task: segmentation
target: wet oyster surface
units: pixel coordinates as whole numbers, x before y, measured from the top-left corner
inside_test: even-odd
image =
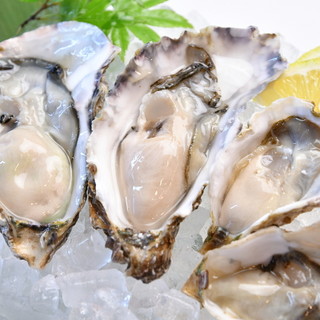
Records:
[[[76,113],[73,107],[74,103],[70,93],[62,82],[63,69],[58,65],[34,59],[2,59],[1,64],[1,76],[0,89],[1,93],[0,112],[2,120],[1,127],[1,164],[0,168],[1,184],[1,202],[11,214],[18,217],[32,220],[38,222],[50,222],[63,217],[70,201],[73,181],[73,173],[71,169],[71,162],[74,156],[74,150],[78,137],[79,127]]]
[[[128,273],[147,282],[160,276],[169,267],[172,247],[179,223],[199,205],[202,192],[209,180],[208,174],[217,149],[228,142],[237,130],[229,131],[235,116],[244,106],[247,101],[265,86],[268,81],[277,77],[286,64],[279,54],[279,42],[275,35],[260,35],[255,28],[242,29],[218,28],[209,27],[198,33],[185,32],[179,39],[162,38],[161,42],[144,46],[130,62],[106,96],[104,105],[97,105],[97,117],[93,122],[93,130],[88,143],[88,165],[90,173],[89,196],[93,225],[104,230],[108,237],[107,246],[113,249],[115,260],[128,263]],[[227,65],[237,81],[225,81],[221,71]],[[253,72],[254,68],[261,70],[260,75]]]
[[[79,213],[85,202],[87,177],[85,158],[85,148],[89,132],[89,105],[100,76],[100,69],[108,64],[117,53],[117,49],[113,46],[99,29],[88,24],[75,22],[66,22],[40,28],[0,43],[0,181],[0,229],[12,251],[19,257],[28,261],[31,266],[42,268],[64,242],[78,218]]]
[[[243,230],[249,225],[242,225],[247,221],[249,224],[254,222],[254,219],[262,216],[267,212],[273,211],[277,208],[299,200],[306,196],[314,180],[319,174],[318,160],[320,155],[320,151],[318,141],[320,132],[319,127],[305,119],[290,117],[288,119],[275,123],[266,137],[262,145],[257,148],[254,152],[242,159],[236,166],[234,176],[231,178],[234,183],[230,188],[221,209],[222,222],[225,226],[228,223],[237,225],[237,230]],[[239,196],[239,190],[244,190],[251,195],[254,190],[255,198],[253,199]],[[233,219],[238,215],[239,221],[234,222]],[[232,211],[236,211],[236,214],[232,215]],[[259,205],[263,203],[263,208]],[[248,219],[244,219],[247,214]],[[231,228],[231,232],[236,231]],[[228,216],[232,218],[228,220]]]
[[[236,137],[217,157],[209,187],[213,219],[213,225],[209,230],[207,238],[201,250],[204,255],[202,261],[195,270],[183,288],[184,292],[198,299],[207,310],[217,319],[317,319],[319,315],[319,248],[318,244],[319,232],[319,168],[318,164],[319,150],[319,119],[313,109],[315,104],[291,97],[276,101],[268,108],[260,108],[243,124],[243,128]],[[224,172],[223,180],[220,176],[219,172]]]
[[[313,114],[313,104],[294,98],[287,98],[276,102],[271,106],[255,113],[233,141],[219,154],[219,158],[214,165],[209,187],[210,193],[211,208],[214,221],[203,249],[203,253],[210,248],[218,246],[264,227],[275,225],[280,226],[289,223],[299,214],[310,211],[319,206],[318,184],[319,174],[318,157],[319,159],[319,118]]]
[[[272,318],[289,319],[301,319],[316,318],[319,314],[319,265],[311,260],[315,258],[293,249],[297,247],[296,239],[300,242],[302,233],[306,236],[307,230],[287,233],[276,227],[271,227],[257,232],[247,237],[220,248],[208,252],[202,262],[186,284],[184,290],[188,293],[197,296],[212,315],[218,319],[268,319]]]
[[[35,319],[39,318],[56,319],[80,319],[80,312],[85,312],[93,318],[104,315],[107,319],[111,312],[116,312],[118,317],[120,313],[123,319],[131,319],[142,318],[152,314],[163,318],[183,316],[184,320],[188,319],[212,319],[204,316],[200,316],[195,312],[199,307],[192,308],[193,304],[189,301],[184,301],[178,296],[174,296],[164,284],[163,278],[145,287],[137,281],[133,282],[131,278],[126,278],[127,285],[122,286],[125,279],[116,272],[110,272],[106,269],[116,266],[108,264],[110,251],[104,249],[103,241],[98,232],[92,232],[88,226],[88,220],[83,226],[83,221],[78,221],[67,242],[56,254],[51,264],[46,269],[46,273],[31,273],[35,270],[28,269],[25,263],[10,256],[4,242],[0,240],[1,258],[0,262],[1,284],[0,315],[6,319],[13,319],[14,317]],[[182,246],[176,247],[175,257],[184,260],[176,269],[176,276],[186,273],[184,267],[191,264],[191,257],[195,251],[188,247],[190,254],[183,254],[186,248],[191,245],[191,239],[189,233],[185,234],[185,227],[180,234],[180,241],[187,242]],[[116,289],[122,288],[123,300],[119,299],[112,305],[117,307],[117,311],[111,310],[106,298],[114,298],[110,293],[115,291],[108,288],[115,283],[119,284]],[[187,223],[191,224],[190,229],[196,230],[201,219],[189,216]],[[317,318],[317,309],[310,306],[310,312],[306,311],[305,316]],[[175,279],[169,283],[170,287],[180,288],[172,272],[168,275]],[[307,241],[302,238],[301,243],[305,243],[312,240],[316,244],[315,237],[308,234]],[[299,33],[292,38],[298,44],[303,32]],[[194,231],[191,236],[198,241],[199,235]],[[276,13],[274,24],[271,30],[276,30]],[[20,278],[25,279],[25,288],[21,283]],[[49,304],[44,294],[50,294]],[[249,11],[254,13],[254,6],[251,5]],[[10,282],[15,283],[14,287],[7,286]],[[82,220],[87,213],[85,208],[82,216]],[[309,39],[312,45],[312,37],[303,37]],[[211,10],[211,18],[216,14]],[[100,270],[93,273],[89,269]],[[81,291],[81,299],[76,299]],[[276,11],[281,13],[281,6]],[[199,211],[194,213],[199,217]],[[73,285],[77,283],[76,290]],[[27,305],[23,304],[28,299]],[[91,300],[94,295],[95,300]],[[90,289],[94,286],[95,290]],[[49,273],[53,273],[45,277]]]

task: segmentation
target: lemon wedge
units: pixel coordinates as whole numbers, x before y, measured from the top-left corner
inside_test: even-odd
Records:
[[[320,46],[317,47],[305,53],[300,57],[299,58],[296,62],[297,63],[301,62],[299,61],[304,61],[313,59],[320,58]]]
[[[269,84],[264,91],[261,92],[254,100],[260,104],[267,106],[277,99],[293,96],[299,98],[311,101],[315,104],[314,113],[320,116],[320,47],[317,47],[301,56],[297,61],[289,65],[288,69],[277,79]]]

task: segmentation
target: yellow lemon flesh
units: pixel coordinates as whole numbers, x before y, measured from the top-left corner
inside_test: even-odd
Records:
[[[320,56],[320,46],[317,47],[303,54],[296,62],[297,64],[297,62],[309,60],[319,58]]]
[[[296,62],[292,63],[284,73],[276,80],[270,83],[263,92],[260,93],[254,100],[260,104],[267,106],[277,99],[293,96],[299,98],[311,101],[315,104],[314,112],[320,115],[320,47],[317,47],[301,56]]]

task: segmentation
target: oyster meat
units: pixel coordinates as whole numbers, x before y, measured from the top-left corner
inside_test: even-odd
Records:
[[[290,319],[318,319],[320,311],[319,297],[320,280],[319,251],[319,222],[310,226],[304,227],[297,231],[288,232],[276,227],[271,227],[258,231],[228,245],[207,252],[202,262],[184,286],[184,291],[189,294],[198,298],[211,314],[218,320],[228,320],[235,319],[239,320]]]
[[[0,43],[0,226],[0,230],[15,255],[28,261],[31,266],[40,268],[44,266],[56,250],[62,245],[74,224],[85,201],[86,186],[87,180],[85,154],[86,143],[89,133],[89,105],[99,77],[99,70],[111,61],[118,50],[113,46],[99,29],[89,24],[74,22],[66,22],[50,26],[46,26]]]
[[[179,223],[199,205],[202,192],[208,182],[210,162],[214,156],[216,146],[225,144],[231,136],[229,129],[235,116],[242,106],[268,83],[279,75],[286,65],[279,53],[279,40],[276,35],[266,34],[260,35],[255,28],[241,29],[208,27],[198,33],[186,32],[178,39],[162,38],[160,42],[144,46],[130,62],[106,97],[99,100],[96,109],[96,118],[93,122],[93,131],[89,139],[87,150],[89,174],[89,200],[91,217],[94,227],[103,229],[108,237],[107,244],[113,251],[113,260],[128,263],[128,274],[147,282],[161,276],[169,266],[172,248]],[[99,96],[105,96],[102,89]]]
[[[220,151],[213,166],[209,187],[209,192],[213,221],[209,234],[202,250],[204,252],[262,228],[274,225],[280,226],[289,223],[300,214],[319,207],[320,203],[319,191],[320,187],[320,147],[319,143],[320,131],[320,118],[313,112],[314,104],[292,97],[275,101],[271,106],[253,114],[235,139]]]

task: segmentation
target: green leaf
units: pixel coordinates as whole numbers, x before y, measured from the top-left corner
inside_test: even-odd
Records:
[[[134,1],[130,0],[113,0],[111,4],[116,11],[127,10],[131,7],[129,6],[135,5]]]
[[[61,9],[61,20],[69,20],[73,19],[79,21],[90,20],[90,17],[100,15],[104,13],[106,7],[110,4],[112,0],[62,0],[60,5]]]
[[[121,50],[120,56],[122,60],[124,60],[125,54],[129,44],[130,38],[130,37],[129,33],[125,27],[113,27],[110,32],[109,35],[113,44],[114,44],[122,49]]]
[[[19,0],[22,2],[38,2],[41,0]]]
[[[160,40],[160,37],[155,31],[148,27],[143,25],[136,24],[134,25],[127,25],[127,27],[134,35],[145,43],[149,42],[151,41],[156,42]]]
[[[143,9],[136,0],[112,0],[111,5],[113,6],[114,10],[118,12],[122,12],[128,15],[132,13],[141,11]]]
[[[101,29],[107,34],[109,33],[112,27],[118,24],[117,21],[116,13],[113,11],[104,11],[100,12],[97,12],[90,15],[83,14],[78,17],[76,21],[86,22],[95,25]]]
[[[87,1],[88,0],[62,0],[60,4],[60,10],[61,20],[72,20],[77,18],[80,12],[85,5]]]
[[[154,6],[168,1],[169,0],[137,0],[138,3],[145,8],[149,8]]]
[[[90,15],[98,13],[103,13],[107,6],[108,6],[111,4],[112,0],[92,0],[88,2],[84,9],[84,10],[83,14],[86,15],[90,16]]]
[[[171,10],[165,9],[156,9],[154,10],[144,10],[134,16],[136,22],[149,25],[163,27],[179,27],[190,28],[194,27],[188,22],[188,20]]]

